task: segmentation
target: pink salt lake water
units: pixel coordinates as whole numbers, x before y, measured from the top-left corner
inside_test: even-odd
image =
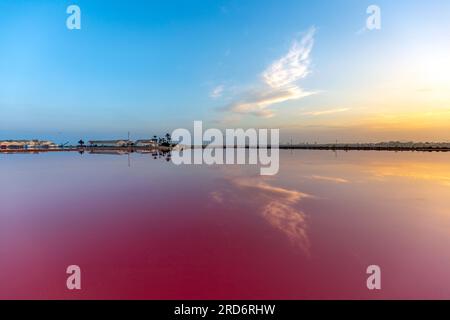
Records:
[[[97,155],[72,153],[0,154],[0,298],[55,299],[309,299],[450,298],[450,153],[339,152],[319,151],[280,151],[280,173],[272,177],[261,177],[257,166],[178,166],[146,154],[116,155]],[[66,267],[75,264],[82,269],[82,290],[74,292],[66,289]],[[373,264],[381,266],[382,291],[369,291],[366,286],[366,268]]]

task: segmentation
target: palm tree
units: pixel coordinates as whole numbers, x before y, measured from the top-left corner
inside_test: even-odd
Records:
[[[82,147],[83,147],[85,143],[84,142],[81,138],[78,142],[79,146]]]
[[[171,141],[171,135],[168,133],[166,133],[165,138],[166,136],[166,140],[169,144]]]

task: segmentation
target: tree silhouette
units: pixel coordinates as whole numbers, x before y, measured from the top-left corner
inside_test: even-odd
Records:
[[[78,142],[79,146],[82,147],[83,147],[85,143],[84,142],[81,138]]]

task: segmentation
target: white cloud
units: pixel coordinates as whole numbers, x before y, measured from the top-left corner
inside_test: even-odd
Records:
[[[294,99],[298,99],[309,95],[312,93],[305,92],[300,88],[296,86],[290,86],[292,87],[281,88],[277,90],[257,91],[252,93],[248,92],[246,98],[239,101],[233,104],[231,110],[236,113],[245,114],[251,114],[262,117],[267,118],[274,116],[274,112],[267,108],[274,104],[283,102]]]
[[[272,64],[263,74],[263,78],[266,84],[267,84],[272,88],[277,89],[285,87],[293,86],[296,81],[305,77],[309,74],[310,56],[314,42],[315,29],[311,28],[300,42],[294,41],[287,55],[272,63]]]
[[[274,111],[268,108],[273,105],[291,100],[303,98],[316,93],[306,91],[299,86],[297,82],[305,77],[310,73],[311,53],[314,43],[315,28],[310,28],[300,41],[295,40],[287,54],[274,62],[263,72],[261,77],[262,83],[257,89],[247,91],[243,93],[242,97],[222,109],[240,114],[248,114],[268,118],[274,116]]]
[[[220,98],[223,95],[224,87],[223,85],[218,85],[220,86],[215,87],[210,94],[210,97],[214,99]]]

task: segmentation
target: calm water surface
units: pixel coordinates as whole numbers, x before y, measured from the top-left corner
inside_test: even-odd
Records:
[[[265,299],[360,298],[367,299],[390,298],[450,298],[450,154],[438,153],[339,152],[317,151],[281,151],[280,173],[273,177],[261,177],[256,166],[176,166],[169,162],[145,154],[119,155],[100,155],[61,153],[0,155],[0,298],[23,298],[202,299]],[[366,289],[366,267],[373,264],[382,267],[382,291],[372,293]],[[66,267],[74,263],[82,268],[82,290],[74,293],[66,289]]]

